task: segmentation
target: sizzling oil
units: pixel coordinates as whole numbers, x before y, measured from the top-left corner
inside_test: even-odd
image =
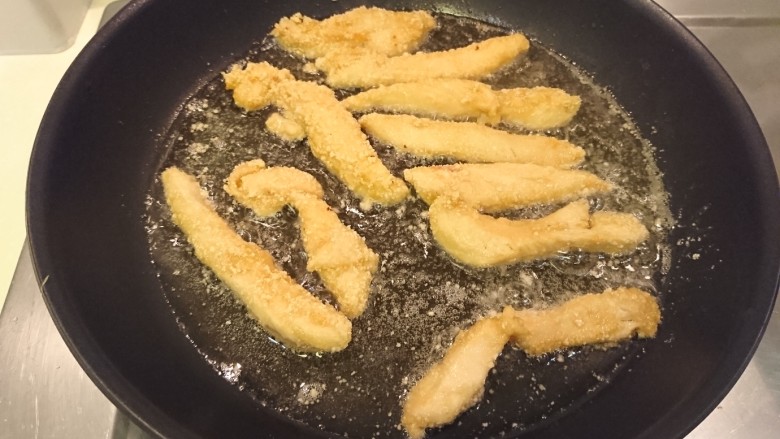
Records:
[[[593,207],[635,213],[651,232],[651,238],[634,254],[618,257],[569,253],[548,261],[490,269],[472,269],[455,264],[433,241],[426,218],[427,205],[415,198],[398,206],[361,211],[358,200],[313,157],[305,142],[287,143],[265,131],[264,122],[271,109],[247,113],[235,106],[220,77],[212,79],[186,103],[171,132],[169,156],[163,167],[175,165],[194,175],[211,196],[218,212],[246,239],[272,252],[279,265],[303,286],[326,301],[333,302],[317,275],[306,271],[306,256],[299,238],[294,210],[287,208],[271,218],[260,218],[235,202],[222,189],[226,177],[238,163],[260,157],[270,166],[293,166],[313,174],[326,190],[326,199],[342,220],[365,238],[368,245],[381,256],[380,268],[373,281],[370,302],[364,314],[353,322],[353,340],[347,349],[336,354],[302,355],[285,348],[267,336],[225,286],[196,259],[184,235],[172,224],[159,183],[150,188],[147,217],[150,252],[169,302],[181,329],[219,374],[256,398],[259,403],[318,429],[354,437],[404,437],[398,425],[403,397],[417,378],[444,353],[455,334],[481,316],[501,310],[504,305],[526,307],[558,302],[574,294],[625,285],[654,291],[669,265],[665,232],[671,223],[660,174],[654,162],[652,147],[642,139],[632,121],[609,94],[563,58],[535,41],[526,57],[486,80],[497,88],[543,86],[559,87],[582,98],[582,109],[569,126],[545,132],[583,147],[589,156],[582,167],[617,185],[614,193],[591,199]],[[492,436],[531,428],[589,397],[637,355],[642,343],[628,341],[610,349],[583,348],[532,358],[508,346],[487,381],[484,399],[452,425],[465,435]],[[438,15],[439,26],[422,50],[442,50],[507,32],[502,29],[467,19]],[[264,60],[291,70],[297,78],[322,82],[322,77],[304,72],[304,62],[280,50],[269,37],[243,58],[252,61]],[[375,142],[380,158],[396,176],[407,167],[446,162],[442,160],[422,160]],[[510,216],[538,216],[550,211],[554,205],[512,212]]]

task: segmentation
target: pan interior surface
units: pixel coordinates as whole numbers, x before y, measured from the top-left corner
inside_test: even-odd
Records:
[[[583,99],[583,109],[569,126],[545,133],[585,147],[589,156],[582,168],[609,179],[619,190],[591,199],[594,208],[628,212],[641,218],[653,236],[634,254],[617,256],[570,254],[547,261],[488,269],[475,269],[455,263],[434,241],[424,215],[428,208],[422,200],[410,200],[399,205],[361,210],[359,201],[311,153],[306,142],[286,142],[263,130],[265,120],[273,109],[248,113],[236,107],[220,76],[213,79],[190,99],[168,135],[172,150],[163,167],[175,166],[193,175],[208,192],[218,211],[246,240],[260,244],[299,283],[327,300],[329,295],[317,276],[307,271],[305,250],[301,246],[293,210],[262,219],[231,199],[221,187],[236,164],[261,157],[268,167],[289,166],[314,174],[326,191],[325,199],[338,212],[342,221],[364,236],[369,247],[380,255],[381,267],[375,275],[368,310],[353,322],[353,339],[343,352],[313,356],[288,351],[266,335],[232,296],[229,290],[196,260],[185,236],[173,225],[159,183],[151,187],[148,212],[150,249],[167,297],[184,331],[218,372],[266,406],[325,431],[367,437],[405,437],[397,428],[404,394],[447,349],[457,331],[508,305],[518,308],[545,307],[582,293],[629,285],[653,292],[668,269],[669,248],[665,236],[671,223],[666,194],[648,144],[640,138],[631,121],[608,94],[558,56],[536,43],[527,56],[488,79],[495,88],[547,86],[560,88]],[[459,419],[458,434],[492,437],[531,428],[595,393],[637,355],[642,343],[625,343],[613,348],[570,349],[532,359],[516,349],[507,349],[478,409]],[[438,26],[420,50],[445,50],[506,33],[504,29],[473,20],[437,14]],[[266,61],[291,70],[296,77],[314,81],[323,79],[305,71],[305,61],[290,56],[268,37],[245,57],[251,61]],[[451,163],[445,159],[420,159],[374,141],[383,163],[396,175],[411,167]],[[513,214],[536,218],[561,205],[528,208]]]
[[[300,11],[319,18],[358,5],[351,2],[272,3],[268,2],[200,2],[195,6],[176,0],[167,2],[141,1],[123,10],[85,50],[65,76],[44,118],[33,154],[28,193],[28,225],[37,275],[47,280],[42,290],[57,325],[82,366],[110,398],[148,430],[167,437],[252,437],[328,436],[323,432],[270,411],[220,377],[183,336],[172,315],[148,252],[145,220],[147,192],[168,155],[169,133],[185,101],[252,47],[278,18]],[[671,236],[673,265],[658,291],[664,298],[665,315],[658,338],[644,345],[645,352],[598,393],[565,416],[525,433],[523,437],[680,437],[690,430],[726,393],[752,354],[773,303],[778,271],[778,190],[765,142],[747,106],[724,72],[683,28],[649,2],[567,1],[565,15],[557,2],[537,1],[507,2],[489,1],[456,3],[398,2],[388,8],[418,8],[470,16],[525,32],[570,58],[612,91],[656,147],[677,225]],[[471,426],[443,430],[438,437],[458,437]],[[479,407],[469,421],[478,428]]]

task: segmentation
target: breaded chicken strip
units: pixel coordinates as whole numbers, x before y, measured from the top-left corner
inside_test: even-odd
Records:
[[[331,53],[356,52],[371,52],[391,56],[395,56],[416,50],[436,24],[435,20],[428,12],[422,11],[402,12],[362,6],[341,14],[335,15],[320,21],[297,13],[290,17],[282,18],[274,27],[271,33],[284,49],[307,58],[318,58]]]
[[[482,163],[487,162],[528,163],[560,167],[571,167],[581,162],[585,155],[584,150],[566,141],[547,136],[535,135],[520,135],[490,128],[480,124],[469,122],[459,122],[439,121],[407,115],[393,115],[370,113],[360,118],[359,121],[365,132],[374,138],[399,150],[421,157],[447,157],[462,161]]]
[[[440,197],[431,204],[429,212],[430,226],[434,237],[438,243],[448,254],[461,263],[476,267],[489,267],[549,258],[563,252],[575,250],[612,254],[623,254],[635,250],[637,246],[648,238],[649,233],[639,220],[631,214],[601,211],[590,214],[587,200],[578,200],[543,218],[511,220],[504,218],[496,218],[479,213],[477,209]]]
[[[517,310],[507,307],[502,314],[506,329],[515,343],[529,355],[540,355],[561,349],[592,344],[609,344],[630,338],[636,334],[640,338],[651,338],[655,336],[661,315],[657,301],[651,294],[638,289],[624,288],[610,289],[600,294],[585,294],[548,309],[529,309]]]
[[[542,87],[493,90],[490,86],[481,82],[463,79],[434,79],[419,82],[399,83],[370,89],[346,98],[340,102],[351,112],[381,111],[413,114],[437,119],[470,120],[485,124],[496,125],[502,122],[511,125],[536,130],[550,129],[568,124],[580,108],[580,98],[568,94],[561,89]]]
[[[500,122],[499,103],[498,96],[490,86],[481,82],[463,79],[435,79],[416,82],[407,82],[381,86],[347,97],[340,102],[351,112],[383,111],[414,114],[422,116],[460,120],[475,120],[481,123],[495,124]]]
[[[503,327],[501,316],[479,320],[471,327],[460,332],[442,360],[429,369],[423,377],[411,390],[404,404],[401,423],[412,439],[424,437],[425,429],[450,423],[460,414],[478,402],[482,397],[486,377],[495,364],[495,360],[502,351],[509,338]]]
[[[441,195],[463,204],[474,207],[486,212],[493,212],[542,203],[557,203],[605,192],[612,189],[611,184],[586,171],[559,169],[554,167],[531,164],[507,163],[492,163],[488,164],[460,164],[411,168],[404,171],[404,178],[414,186],[418,196],[430,205]]]
[[[236,104],[248,110],[254,110],[269,105],[274,105],[284,110],[284,116],[303,127],[312,153],[355,194],[362,199],[364,208],[373,203],[392,205],[402,201],[409,195],[409,189],[402,180],[392,175],[381,161],[357,122],[336,98],[334,92],[328,88],[315,83],[295,80],[287,70],[280,70],[264,62],[260,63],[250,63],[243,69],[236,65],[224,75],[227,90],[232,90]]]
[[[351,112],[386,111],[409,113],[424,116],[460,120],[471,120],[494,125],[500,122],[533,130],[543,130],[567,125],[578,112],[581,102],[580,98],[556,88],[541,87],[494,90],[488,85],[477,81],[462,79],[435,79],[424,81],[392,84],[371,89],[346,98],[342,102]]]
[[[223,73],[226,89],[233,91],[233,98],[236,105],[248,111],[258,110],[271,105],[281,106],[275,90],[281,83],[296,82],[295,77],[286,69],[278,69],[266,62],[256,63],[249,62],[243,69],[237,64],[232,66],[228,72]]]
[[[514,61],[517,57],[526,53],[530,47],[528,41],[521,33],[487,39],[464,47],[438,52],[420,52],[392,57],[374,53],[358,54],[330,54],[315,61],[315,66],[326,74],[326,82],[331,86],[337,88],[366,88],[402,82],[412,82],[437,78],[455,78],[478,79],[487,76]]]
[[[180,227],[195,250],[196,257],[220,278],[246,306],[248,310],[264,329],[287,346],[298,351],[314,352],[318,351],[333,352],[343,350],[351,340],[351,322],[334,308],[321,302],[293,280],[282,270],[277,268],[270,254],[256,245],[245,241],[214,211],[195,178],[172,166],[163,172],[161,178],[167,203],[171,211],[173,221]]]
[[[426,429],[451,423],[462,413],[479,401],[484,391],[484,384],[488,374],[509,338],[530,355],[539,355],[560,349],[591,344],[615,343],[636,336],[642,338],[654,337],[661,317],[659,307],[654,297],[648,293],[634,288],[619,288],[599,294],[587,294],[546,309],[538,310],[529,309],[517,310],[507,306],[501,315],[480,320],[471,327],[460,332],[442,360],[433,366],[411,390],[404,404],[401,423],[412,439],[423,438]]]
[[[577,96],[571,95],[558,88],[539,87],[519,88],[504,89],[496,91],[499,102],[499,112],[501,121],[509,125],[517,126],[532,130],[544,130],[568,125],[577,113],[581,105],[581,99]]]
[[[309,174],[294,168],[284,167],[267,168],[261,159],[239,164],[228,177],[225,189],[242,204],[252,209],[260,216],[273,215],[286,205],[290,205],[297,210],[300,224],[300,233],[307,255],[307,269],[319,274],[326,288],[332,293],[339,305],[339,309],[349,318],[354,318],[362,314],[366,306],[370,290],[371,279],[378,266],[379,257],[365,245],[365,241],[354,231],[342,223],[336,214],[324,201],[322,186]]]

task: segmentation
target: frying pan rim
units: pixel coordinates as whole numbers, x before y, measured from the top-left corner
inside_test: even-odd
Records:
[[[142,395],[127,398],[127,393],[134,393],[133,384],[114,368],[94,340],[90,332],[78,326],[80,319],[75,319],[76,314],[61,311],[69,304],[58,299],[54,282],[50,283],[46,262],[45,244],[38,244],[38,237],[46,234],[33,232],[36,228],[35,211],[39,202],[35,197],[37,168],[41,160],[37,157],[44,153],[45,136],[51,135],[47,127],[53,117],[62,113],[67,107],[68,95],[78,82],[83,71],[92,63],[94,58],[99,57],[103,47],[124,27],[131,26],[134,19],[153,4],[154,0],[131,0],[103,25],[83,48],[70,65],[57,86],[47,107],[35,138],[28,168],[26,206],[26,226],[33,268],[44,302],[56,328],[79,365],[109,401],[146,432],[160,438],[167,437],[163,432],[175,433],[175,437],[196,438],[194,433],[156,410],[143,415],[151,407],[142,403],[146,398]],[[98,352],[102,355],[85,355],[86,351],[92,353]],[[67,99],[60,96],[66,95]]]
[[[766,138],[750,105],[732,77],[710,49],[679,19],[654,0],[637,1],[633,6],[644,10],[644,15],[649,16],[654,12],[659,13],[659,18],[664,17],[668,25],[667,30],[673,31],[677,37],[685,40],[687,49],[695,53],[699,62],[705,65],[707,72],[714,76],[721,92],[726,95],[726,100],[737,104],[745,110],[738,114],[744,132],[755,136],[750,145],[758,144],[751,153],[763,156],[753,163],[759,163],[758,170],[765,188],[762,206],[765,210],[764,214],[768,219],[767,224],[780,224],[780,176],[775,168]],[[780,292],[780,238],[770,257],[775,268],[771,287],[767,288],[766,301],[756,337],[745,351],[745,356],[708,405],[704,406],[698,416],[690,417],[687,427],[681,431],[683,437],[695,429],[704,419],[708,417],[731,391],[746,369],[755,354],[766,331]],[[775,232],[776,237],[780,237],[780,232]]]

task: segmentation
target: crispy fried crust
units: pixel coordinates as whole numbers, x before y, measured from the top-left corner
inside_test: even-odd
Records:
[[[266,120],[265,125],[268,131],[286,141],[291,142],[296,142],[305,139],[306,135],[303,127],[294,121],[287,118],[277,112],[273,112]]]
[[[286,69],[277,69],[266,62],[254,63],[249,62],[244,68],[237,64],[232,66],[228,72],[223,73],[226,89],[233,91],[233,98],[236,105],[248,111],[258,110],[270,105],[277,105],[274,90],[281,83],[295,80],[294,76]]]
[[[612,188],[611,184],[588,172],[579,170],[570,170],[532,164],[506,163],[492,163],[488,164],[461,164],[412,168],[404,171],[404,178],[413,185],[418,195],[429,205],[440,196],[445,196],[455,201],[488,212],[493,212],[542,203],[554,203],[567,201],[608,191]]]
[[[421,11],[402,12],[362,6],[340,14],[334,15],[320,21],[297,13],[290,17],[282,18],[274,27],[271,33],[285,50],[307,58],[318,58],[333,53],[371,52],[391,56],[395,56],[415,50],[426,38],[429,32],[437,24],[429,12]]]
[[[379,158],[355,119],[337,100],[333,91],[316,83],[294,80],[287,70],[279,70],[267,63],[249,63],[243,70],[236,65],[224,75],[226,86],[233,94],[236,104],[248,110],[254,110],[270,104],[280,107],[286,117],[303,127],[311,151],[326,167],[367,204],[375,203],[390,205],[403,201],[409,194],[409,189],[402,180],[392,175]]]
[[[322,351],[331,352],[343,350],[351,340],[351,322],[334,308],[319,301],[276,266],[271,255],[253,243],[249,243],[240,238],[210,205],[195,178],[176,168],[168,168],[161,176],[167,203],[172,213],[173,221],[180,227],[195,250],[196,257],[216,274],[246,306],[263,328],[290,348],[301,351]]]
[[[582,100],[577,96],[570,95],[561,89],[545,87],[535,87],[533,88],[517,88],[498,90],[496,94],[499,101],[499,112],[501,121],[507,124],[518,126],[532,130],[544,130],[568,125],[579,110]]]
[[[489,85],[476,81],[461,79],[434,79],[417,82],[407,82],[380,86],[348,97],[341,101],[346,108],[353,112],[385,111],[407,113],[423,116],[461,120],[477,120],[478,122],[494,124],[500,122],[499,105],[498,96]]]
[[[417,82],[400,83],[374,88],[346,98],[341,102],[352,112],[384,111],[401,112],[430,117],[460,120],[476,120],[477,122],[495,125],[501,122],[533,130],[543,130],[567,125],[578,112],[581,102],[580,98],[556,88],[541,87],[494,90],[488,85],[477,81],[462,79],[435,79]]]
[[[641,338],[654,337],[661,318],[659,306],[655,298],[648,293],[634,288],[618,288],[598,294],[586,294],[567,301],[560,305],[541,310],[505,308],[502,314],[477,321],[473,326],[460,332],[442,360],[430,368],[410,391],[404,404],[401,423],[412,439],[423,438],[426,429],[451,423],[462,413],[479,401],[483,393],[485,380],[509,338],[530,355],[539,355],[561,349],[592,344],[610,344],[631,338],[635,335]]]
[[[273,215],[285,205],[292,205],[297,211],[300,224],[300,233],[307,255],[307,269],[318,273],[327,289],[332,293],[339,305],[339,309],[348,317],[355,318],[364,312],[369,295],[371,279],[378,266],[379,257],[365,245],[365,241],[354,231],[342,223],[336,214],[323,200],[323,191],[318,182],[308,173],[289,167],[266,168],[262,159],[239,164],[228,177],[225,190],[240,202],[262,216]]]
[[[402,425],[413,439],[424,437],[425,428],[443,425],[451,422],[460,414],[478,402],[482,396],[486,377],[495,364],[495,360],[502,351],[509,338],[503,327],[500,316],[479,320],[471,327],[460,332],[442,360],[427,371],[423,378],[412,388],[404,404],[401,421]]]
[[[571,167],[581,162],[585,155],[584,150],[566,141],[539,135],[520,135],[490,128],[476,123],[439,121],[407,115],[391,115],[371,113],[360,118],[359,121],[365,132],[374,138],[397,149],[417,156],[429,158],[438,157],[447,157],[462,161],[482,163],[489,162],[532,163],[560,167]]]
[[[618,288],[598,294],[586,294],[572,299],[558,306],[540,310],[532,309],[517,310],[507,307],[502,314],[506,329],[515,343],[529,355],[540,355],[561,349],[592,344],[611,344],[636,335],[641,338],[651,338],[655,336],[661,315],[657,300],[648,293],[635,288]]]
[[[326,82],[331,86],[337,88],[366,88],[403,82],[412,82],[438,78],[453,78],[476,79],[483,78],[505,66],[528,51],[530,44],[522,34],[513,34],[480,41],[464,47],[438,52],[420,52],[392,57],[370,53],[357,55],[348,53],[340,54],[333,54],[317,59],[314,65],[326,74]]]
[[[634,251],[639,244],[648,238],[649,233],[639,220],[631,214],[612,212],[596,212],[590,215],[587,200],[578,200],[543,218],[511,220],[504,218],[497,218],[479,213],[475,208],[462,205],[445,198],[438,198],[430,207],[429,214],[431,230],[436,241],[448,254],[461,263],[476,267],[489,267],[549,258],[563,252],[575,250],[613,254],[621,254]]]

